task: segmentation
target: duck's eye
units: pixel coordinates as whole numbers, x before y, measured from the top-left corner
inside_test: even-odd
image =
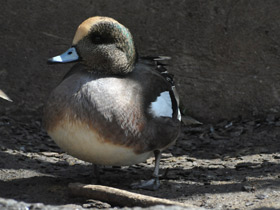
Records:
[[[98,44],[102,43],[102,37],[98,35],[96,35],[92,37],[92,41],[96,44]]]
[[[114,43],[114,39],[111,35],[110,33],[102,32],[93,32],[95,33],[90,33],[90,39],[92,42],[93,43],[97,45],[100,44],[109,44]]]

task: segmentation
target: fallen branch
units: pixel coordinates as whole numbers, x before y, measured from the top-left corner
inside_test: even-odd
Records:
[[[193,207],[190,205],[186,205],[178,202],[172,201],[166,199],[162,199],[153,197],[130,192],[125,190],[121,190],[116,188],[99,185],[87,185],[79,183],[70,183],[69,186],[71,194],[75,196],[80,196],[97,200],[103,201],[116,206],[127,207],[132,207],[136,206],[145,207],[157,205],[175,205],[185,207]]]

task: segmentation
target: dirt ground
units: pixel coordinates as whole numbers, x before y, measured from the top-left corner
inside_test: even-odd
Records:
[[[142,179],[150,179],[153,167],[153,158],[148,159],[145,163],[128,167],[106,167],[101,170],[102,184],[139,193],[191,204],[195,206],[210,209],[280,209],[280,120],[271,115],[264,119],[249,120],[245,119],[235,119],[231,121],[223,121],[215,125],[185,126],[181,137],[175,145],[164,153],[161,162],[161,173],[166,173],[161,182],[161,187],[158,191],[134,190],[129,189],[131,184]],[[0,197],[28,203],[44,203],[42,205],[49,205],[73,208],[104,208],[115,207],[106,203],[69,196],[67,185],[72,182],[91,183],[95,181],[92,165],[72,157],[60,150],[41,128],[40,118],[36,118],[31,115],[11,116],[7,112],[7,116],[0,116]]]

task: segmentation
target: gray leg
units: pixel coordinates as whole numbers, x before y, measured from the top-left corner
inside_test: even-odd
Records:
[[[161,153],[159,150],[155,150],[154,152],[155,158],[155,165],[153,175],[153,179],[148,180],[146,181],[142,181],[139,183],[135,183],[130,186],[134,189],[141,189],[154,190],[158,190],[160,186],[159,175],[159,168]]]
[[[153,175],[156,179],[156,176],[158,179],[159,175],[159,167],[161,156],[161,152],[159,150],[155,150],[154,152],[155,160],[155,165]]]

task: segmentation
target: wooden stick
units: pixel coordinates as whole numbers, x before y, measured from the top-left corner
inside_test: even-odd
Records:
[[[135,207],[133,206],[145,207],[157,205],[174,205],[186,207],[193,207],[193,206],[165,199],[157,198],[127,191],[125,190],[121,190],[116,188],[99,185],[87,185],[79,183],[70,183],[69,186],[71,194],[75,195],[102,201],[116,206],[127,207]]]

